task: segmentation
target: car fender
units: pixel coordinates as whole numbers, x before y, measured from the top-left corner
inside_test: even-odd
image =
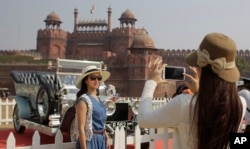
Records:
[[[69,129],[71,122],[75,117],[75,115],[76,111],[74,106],[73,106],[69,108],[68,109],[63,116],[61,121],[61,125],[60,128],[62,132],[68,132],[69,130]]]
[[[19,111],[18,112],[20,117],[23,118],[30,118],[30,105],[28,101],[29,99],[26,97],[14,96],[15,101],[19,108],[18,109]]]

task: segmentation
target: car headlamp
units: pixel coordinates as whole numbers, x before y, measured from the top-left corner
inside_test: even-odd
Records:
[[[136,115],[138,114],[139,102],[139,100],[135,100],[137,101],[134,101],[130,104],[131,108],[133,114]]]
[[[109,116],[113,115],[114,114],[116,110],[116,106],[115,102],[112,102],[114,101],[107,99],[109,100],[104,101],[104,104],[106,108],[106,115]]]

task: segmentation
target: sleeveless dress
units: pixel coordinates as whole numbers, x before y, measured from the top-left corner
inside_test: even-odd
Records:
[[[92,111],[92,126],[93,132],[99,131],[99,132],[104,130],[105,129],[106,117],[106,109],[105,105],[100,101],[102,100],[97,101],[94,97],[88,94],[85,94],[88,96],[92,103],[93,108]],[[106,142],[106,138],[105,134],[97,134],[93,133],[93,135],[91,139],[86,141],[87,147],[87,149],[106,149],[107,147]],[[76,149],[81,149],[80,142],[78,138],[76,145]],[[82,100],[86,103],[87,103],[85,98],[81,97],[76,101],[76,105],[80,100]]]

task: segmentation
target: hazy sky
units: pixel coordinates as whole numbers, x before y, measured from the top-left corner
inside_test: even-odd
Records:
[[[235,40],[238,46],[238,49],[250,49],[250,0],[1,0],[0,11],[0,50],[11,49],[35,49],[36,45],[37,29],[45,29],[45,22],[46,16],[54,10],[60,17],[62,22],[61,29],[71,32],[73,31],[73,25],[74,17],[73,12],[76,7],[78,10],[78,19],[83,19],[87,20],[94,19],[107,19],[107,9],[110,5],[112,9],[112,28],[119,27],[119,19],[122,13],[127,9],[131,10],[134,14],[137,20],[136,24],[136,28],[143,28],[147,29],[149,35],[154,41],[156,47],[166,49],[193,49],[197,48],[204,35],[210,32],[221,32],[230,36]],[[92,5],[95,5],[95,11],[92,15],[90,11]]]

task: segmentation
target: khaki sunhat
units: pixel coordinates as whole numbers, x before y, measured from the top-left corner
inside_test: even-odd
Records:
[[[240,74],[235,62],[235,61],[237,54],[237,47],[234,41],[229,37],[223,34],[219,33],[210,33],[205,36],[200,45],[198,50],[195,51],[186,56],[185,60],[188,65],[192,66],[196,66],[203,67],[209,64],[210,65],[213,72],[215,73],[222,79],[229,82],[235,82],[240,79]]]

